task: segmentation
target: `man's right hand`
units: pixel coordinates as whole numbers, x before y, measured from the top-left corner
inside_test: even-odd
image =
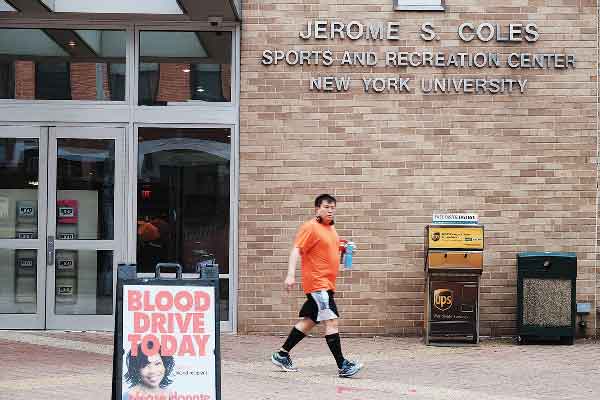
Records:
[[[285,285],[287,290],[289,291],[292,289],[296,282],[294,276],[287,275],[284,282]]]

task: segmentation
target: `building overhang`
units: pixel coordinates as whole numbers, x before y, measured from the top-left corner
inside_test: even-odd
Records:
[[[31,18],[62,19],[72,18],[85,19],[92,17],[107,17],[121,20],[126,19],[166,19],[208,22],[215,25],[225,22],[239,22],[241,18],[241,9],[240,0],[143,0],[80,0],[76,1],[68,0],[0,0],[0,17],[31,19]]]

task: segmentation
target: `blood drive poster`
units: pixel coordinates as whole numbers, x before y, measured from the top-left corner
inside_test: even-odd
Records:
[[[213,287],[125,285],[123,289],[123,330],[122,335],[123,351],[122,400],[216,400],[215,324],[214,305],[215,296]]]

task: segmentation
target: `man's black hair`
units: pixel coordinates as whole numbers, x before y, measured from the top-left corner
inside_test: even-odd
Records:
[[[315,207],[318,208],[320,207],[323,202],[326,202],[336,204],[337,202],[335,198],[331,195],[327,194],[320,194],[315,200]]]
[[[141,345],[140,343],[137,348],[137,355],[135,356],[129,351],[126,359],[127,371],[125,375],[125,380],[129,385],[130,388],[142,383],[141,371],[145,366],[149,364],[148,356],[143,353]],[[159,354],[164,365],[165,371],[164,377],[159,384],[159,388],[164,388],[173,382],[169,377],[174,368],[175,364],[174,358],[171,356],[163,356],[159,350]],[[155,342],[149,341],[148,348],[153,348]]]

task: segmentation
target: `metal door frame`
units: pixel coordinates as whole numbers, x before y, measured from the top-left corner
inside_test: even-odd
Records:
[[[238,272],[238,213],[239,191],[239,126],[231,124],[163,124],[140,123],[133,126],[134,134],[128,137],[130,141],[128,153],[129,157],[129,169],[128,190],[129,198],[126,204],[129,208],[127,233],[128,237],[128,262],[136,263],[137,219],[138,161],[138,141],[140,128],[159,128],[163,129],[174,128],[206,129],[215,128],[229,129],[231,134],[230,177],[230,199],[229,204],[230,210],[229,215],[230,219],[229,238],[229,274],[219,274],[219,278],[227,278],[229,281],[228,290],[229,288],[228,320],[220,322],[221,333],[235,333],[237,329],[237,319],[238,315],[237,304]]]
[[[37,250],[36,297],[36,314],[0,314],[0,329],[45,329],[45,317],[46,301],[45,297],[46,285],[46,231],[47,209],[47,168],[48,128],[37,126],[6,126],[0,126],[0,138],[33,138],[38,139],[39,150],[38,171],[37,221],[38,239],[0,239],[0,249],[18,250],[23,249]],[[11,275],[10,279],[15,278]]]

